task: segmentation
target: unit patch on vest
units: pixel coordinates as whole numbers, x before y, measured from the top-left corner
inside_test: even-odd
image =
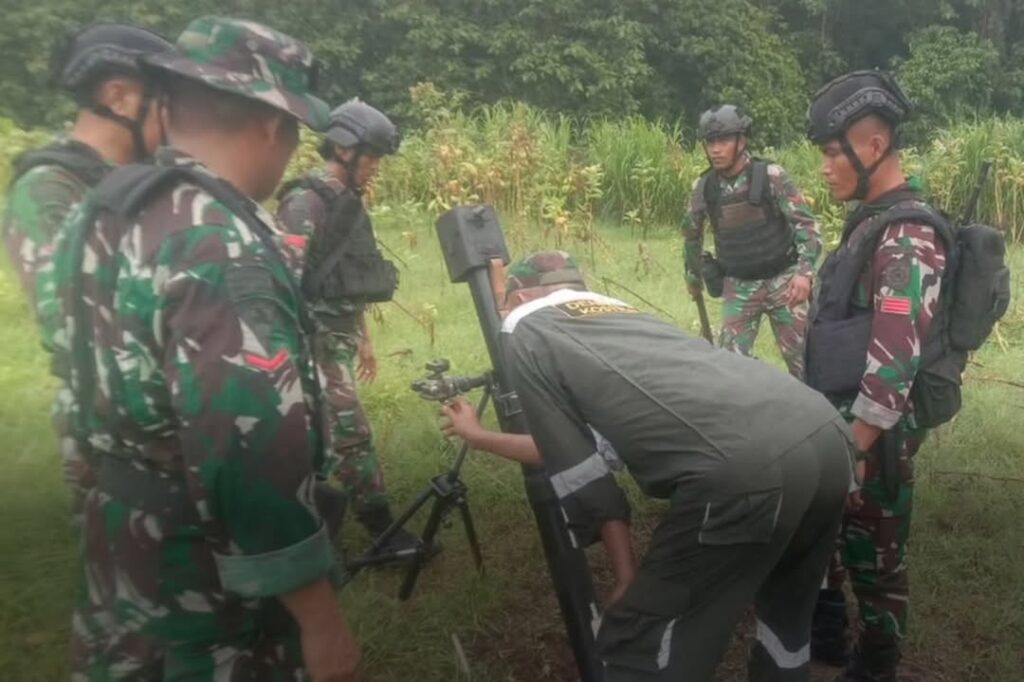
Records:
[[[615,304],[589,300],[574,300],[555,305],[554,307],[569,316],[575,318],[616,313],[637,313],[638,311],[630,306],[621,304]]]

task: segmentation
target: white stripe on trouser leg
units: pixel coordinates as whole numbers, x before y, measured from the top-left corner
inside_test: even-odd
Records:
[[[783,669],[796,669],[808,663],[810,659],[810,650],[809,643],[805,644],[795,652],[788,651],[774,632],[762,621],[757,620],[756,639],[770,655],[778,668]]]
[[[672,619],[667,625],[662,637],[658,654],[657,661],[658,669],[663,670],[667,668],[669,661],[671,651],[672,635],[676,619]]]

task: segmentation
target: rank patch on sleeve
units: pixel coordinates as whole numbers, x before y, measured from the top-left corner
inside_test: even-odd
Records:
[[[271,357],[267,357],[253,353],[243,353],[244,359],[249,365],[268,372],[273,372],[282,366],[288,360],[288,354],[286,350],[282,348],[276,354]]]
[[[897,315],[909,316],[911,312],[911,300],[909,297],[889,296],[884,296],[880,298],[879,308],[879,312]]]
[[[574,300],[553,306],[568,316],[573,318],[616,313],[635,313],[639,311],[627,305],[607,303],[590,300],[582,300]]]

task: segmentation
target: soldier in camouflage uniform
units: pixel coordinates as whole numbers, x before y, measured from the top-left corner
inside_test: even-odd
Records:
[[[907,542],[911,523],[914,457],[925,435],[916,418],[912,392],[925,348],[929,348],[941,326],[932,324],[940,306],[939,297],[946,264],[946,248],[937,228],[918,219],[900,218],[898,212],[928,209],[918,191],[905,181],[895,144],[895,128],[910,113],[910,102],[886,73],[863,71],[840,77],[819,91],[808,113],[808,136],[823,150],[823,172],[834,199],[863,202],[848,218],[840,246],[821,269],[821,288],[812,311],[807,344],[807,383],[825,393],[850,422],[861,459],[857,466],[864,486],[851,497],[840,538],[840,553],[859,605],[859,640],[845,672],[839,679],[845,682],[896,681],[900,640],[905,636],[908,604]],[[812,649],[817,657],[839,663],[845,657],[843,573],[834,569],[818,603]],[[864,252],[863,266],[853,259]]]
[[[89,188],[97,184],[114,165],[140,160],[150,155],[159,143],[159,128],[155,106],[151,106],[154,90],[138,68],[137,59],[144,54],[173,51],[173,45],[157,34],[135,26],[116,24],[93,24],[65,37],[54,53],[52,68],[55,84],[72,95],[80,108],[69,134],[40,149],[25,152],[15,160],[4,219],[4,237],[8,255],[34,310],[44,350],[53,353],[55,332],[60,323],[54,288],[52,260],[54,241],[66,217]],[[66,411],[69,397],[61,393],[54,405],[53,420],[59,443],[65,480],[71,489],[74,525],[80,525],[80,505],[91,482],[91,473],[70,432]],[[56,366],[55,373],[66,379],[67,367]]]
[[[342,241],[351,229],[372,228],[362,203],[362,191],[377,173],[382,156],[396,153],[400,144],[398,129],[381,111],[354,99],[331,111],[331,122],[319,150],[326,165],[309,175],[289,182],[279,192],[278,220],[308,255],[302,286],[314,315],[315,327],[314,357],[324,382],[326,417],[330,439],[330,480],[346,492],[359,520],[374,537],[380,534],[393,523],[377,452],[372,441],[370,423],[357,394],[356,377],[369,382],[376,378],[376,360],[366,322],[365,304],[329,287],[336,279],[316,277],[315,271],[323,265],[334,248],[349,249]],[[391,539],[386,550],[407,549],[417,544],[417,537],[401,529]],[[338,261],[333,267],[344,268],[347,261]],[[320,279],[325,284],[315,285],[313,279]]]
[[[710,293],[723,296],[723,321],[719,342],[720,347],[751,356],[763,313],[769,317],[777,344],[792,376],[802,377],[803,347],[807,309],[813,274],[822,246],[816,219],[801,194],[779,165],[751,157],[746,144],[752,120],[738,107],[727,104],[703,113],[699,128],[711,166],[695,183],[683,225],[686,280],[691,297],[700,295],[703,277],[708,276]],[[710,222],[715,242],[716,258],[703,254],[704,223]],[[725,275],[721,286],[714,283]]]
[[[255,202],[270,197],[298,143],[298,121],[323,128],[328,108],[311,94],[315,72],[312,55],[304,44],[256,23],[209,16],[192,22],[177,42],[182,54],[152,56],[144,61],[167,94],[164,122],[171,147],[159,151],[155,165],[114,169],[73,214],[58,242],[55,258],[60,305],[67,318],[56,340],[70,361],[74,433],[89,443],[97,478],[84,503],[83,581],[88,606],[74,615],[74,680],[353,680],[360,653],[339,611],[329,577],[335,558],[317,501],[316,475],[322,465],[317,382],[302,324],[306,315],[273,219]]]

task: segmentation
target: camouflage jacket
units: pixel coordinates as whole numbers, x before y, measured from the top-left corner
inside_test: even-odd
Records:
[[[76,423],[102,460],[111,457],[185,485],[205,541],[194,550],[197,528],[163,532],[160,542],[194,554],[196,584],[177,586],[210,597],[213,611],[223,590],[248,598],[286,593],[328,572],[333,567],[332,549],[313,500],[315,472],[321,465],[322,451],[312,420],[317,389],[287,265],[271,253],[245,222],[196,186],[181,182],[155,192],[134,216],[125,217],[99,211],[91,223],[89,198],[72,214],[57,246],[58,295],[67,317],[58,339],[62,353],[74,353],[79,332],[92,344],[84,346],[96,365],[94,389],[75,371]],[[166,148],[157,155],[158,165],[184,165],[207,173],[195,160]],[[74,274],[75,246],[85,234],[79,290]],[[83,329],[77,331],[70,311],[87,304]],[[252,202],[253,213],[279,235],[272,217]],[[89,361],[75,356],[76,370]],[[187,571],[174,579],[186,583]]]
[[[812,277],[822,250],[822,241],[816,219],[801,193],[778,164],[768,164],[768,175],[772,194],[776,199],[781,212],[793,229],[798,260],[793,269],[796,274]],[[701,256],[704,246],[704,230],[708,217],[703,198],[697,190],[700,182],[700,178],[694,181],[688,210],[683,219],[684,255],[687,283],[701,285]],[[720,181],[723,194],[742,191],[748,180],[748,173],[741,172],[732,178],[726,178],[716,173],[712,174]],[[751,162],[748,154],[747,163]]]
[[[867,367],[856,400],[838,407],[845,414],[886,430],[912,417],[909,395],[921,360],[921,350],[938,307],[941,282],[946,263],[945,246],[932,227],[913,223],[899,223],[887,227],[880,236],[874,255],[861,274],[855,290],[852,305],[863,310],[873,309],[871,338],[867,351]],[[857,226],[847,239],[853,244],[860,236]]]
[[[33,167],[12,182],[8,192],[4,223],[4,239],[10,261],[18,276],[35,314],[44,348],[52,352],[54,348],[54,335],[60,323],[54,280],[53,253],[56,238],[68,214],[81,201],[88,189],[84,180],[62,166],[47,164]],[[94,157],[96,163],[104,163],[93,149],[82,143],[62,138],[54,142],[71,153]]]
[[[301,238],[302,244],[307,243],[317,229],[325,225],[328,217],[328,205],[314,189],[295,187],[282,196],[276,214],[277,219],[293,239],[289,240],[295,245],[301,242],[294,237]],[[319,324],[329,329],[336,327],[358,333],[358,317],[364,312],[364,306],[351,301],[328,301],[317,300],[308,302]],[[347,191],[347,187],[324,167],[314,171],[310,175],[322,181],[332,190],[340,194]]]

